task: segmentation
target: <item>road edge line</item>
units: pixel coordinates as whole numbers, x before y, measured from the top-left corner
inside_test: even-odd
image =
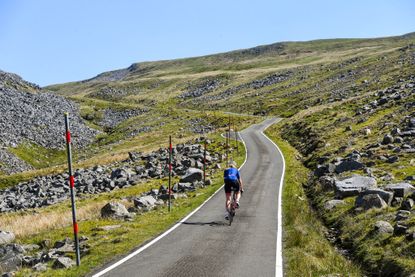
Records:
[[[212,198],[221,190],[223,189],[224,185],[223,185],[216,191],[207,199],[199,206],[185,217],[178,222],[169,229],[153,239],[149,242],[125,257],[99,272],[91,276],[94,277],[99,277],[110,271],[115,268],[137,255],[157,242],[166,236],[177,228],[181,225],[194,214],[199,210]],[[245,160],[239,168],[240,171],[247,161],[248,155],[248,150],[242,136],[240,136],[243,144],[245,148]]]
[[[282,277],[283,275],[283,270],[282,247],[282,190],[284,182],[285,172],[285,160],[284,156],[282,152],[275,142],[270,139],[264,132],[271,126],[278,122],[273,122],[273,123],[269,125],[262,131],[261,132],[264,136],[266,138],[276,147],[280,154],[282,158],[283,164],[283,169],[281,178],[280,182],[278,198],[278,209],[277,222],[278,220],[277,227],[277,235],[276,256],[276,271],[275,276],[278,277]]]

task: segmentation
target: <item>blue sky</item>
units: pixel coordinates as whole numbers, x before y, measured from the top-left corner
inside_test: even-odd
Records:
[[[211,0],[207,1],[185,0],[168,1],[156,0],[110,0],[0,0],[0,69],[19,74],[25,79],[43,86],[50,84],[81,80],[92,77],[102,72],[126,67],[135,62],[197,56],[245,48],[282,41],[294,41],[326,38],[373,37],[399,35],[415,31],[415,1],[369,0],[326,1],[318,0],[309,1],[225,0]]]

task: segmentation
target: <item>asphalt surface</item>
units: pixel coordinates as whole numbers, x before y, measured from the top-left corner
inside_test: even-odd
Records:
[[[260,124],[252,126],[241,132],[248,151],[248,158],[240,173],[245,186],[245,192],[240,200],[241,207],[237,212],[231,227],[224,218],[225,212],[225,194],[223,190],[218,193],[197,212],[173,231],[145,250],[108,272],[103,276],[230,276],[275,276],[276,266],[277,221],[279,186],[283,168],[281,155],[273,144],[263,136],[260,132],[277,119],[269,119]]]

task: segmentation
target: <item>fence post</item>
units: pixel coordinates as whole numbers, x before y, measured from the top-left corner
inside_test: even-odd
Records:
[[[168,191],[169,195],[168,202],[168,210],[170,213],[171,209],[171,184],[172,166],[172,139],[170,134],[169,139],[169,180]]]
[[[75,203],[74,186],[75,182],[72,169],[72,164],[71,141],[71,135],[69,125],[69,114],[65,112],[65,119],[66,139],[66,143],[68,163],[69,173],[69,181],[71,197],[73,226],[75,246],[76,258],[76,263],[78,267],[80,264],[80,253],[78,235],[78,226],[76,218],[76,208]]]

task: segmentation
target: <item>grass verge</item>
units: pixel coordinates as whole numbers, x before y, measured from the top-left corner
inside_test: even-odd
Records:
[[[286,168],[282,200],[283,198],[283,245],[285,276],[319,276],[331,274],[340,274],[340,276],[362,276],[360,269],[349,261],[337,251],[324,236],[325,229],[315,212],[311,209],[308,201],[303,189],[303,185],[307,182],[309,170],[303,166],[298,152],[287,142],[281,139],[279,131],[280,124],[269,128],[266,133],[279,147],[284,155],[286,163]]]

